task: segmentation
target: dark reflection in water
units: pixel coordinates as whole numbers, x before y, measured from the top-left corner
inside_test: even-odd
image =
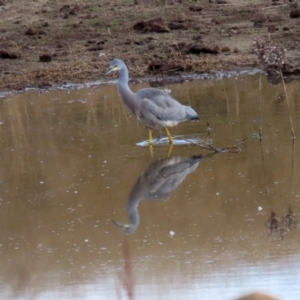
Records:
[[[282,84],[282,78],[280,74],[281,73],[275,73],[271,72],[267,74],[267,78],[270,83],[275,85]],[[299,82],[300,80],[300,79],[299,75],[293,75],[289,76],[284,76],[284,81],[286,84],[289,83],[296,81]]]
[[[295,214],[292,210],[290,206],[287,213],[285,216],[281,217],[274,212],[272,210],[270,218],[267,221],[265,225],[269,230],[269,235],[271,235],[274,233],[279,233],[280,237],[283,239],[285,234],[286,234],[290,231],[297,228],[298,226],[298,222]]]
[[[196,155],[188,157],[174,157],[157,160],[150,164],[136,182],[132,188],[127,201],[127,212],[130,220],[130,224],[123,224],[113,221],[117,225],[123,229],[125,233],[131,234],[135,232],[139,224],[140,220],[138,209],[140,201],[145,200],[158,200],[166,197],[176,190],[180,184],[184,181],[187,175],[196,170],[200,162],[201,162],[211,157],[217,153],[213,153],[205,156],[200,155]]]

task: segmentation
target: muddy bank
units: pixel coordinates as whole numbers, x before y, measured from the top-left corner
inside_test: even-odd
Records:
[[[300,14],[295,1],[250,1],[246,3],[235,0],[221,1],[215,0],[192,2],[194,1],[100,1],[92,0],[88,2],[71,0],[66,2],[41,0],[21,2],[16,0],[0,0],[0,16],[2,21],[0,27],[0,67],[1,75],[0,90],[21,89],[28,87],[46,87],[69,82],[77,83],[102,79],[109,61],[115,57],[123,59],[129,67],[131,78],[155,76],[207,73],[223,70],[239,70],[258,66],[258,61],[253,52],[253,40],[258,37],[270,36],[272,45],[284,45],[286,56],[292,71],[298,70],[299,57],[298,52]]]

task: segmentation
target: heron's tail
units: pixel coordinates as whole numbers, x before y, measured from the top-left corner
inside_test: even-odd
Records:
[[[191,107],[187,106],[186,107],[186,119],[191,121],[195,121],[200,119],[198,115]]]

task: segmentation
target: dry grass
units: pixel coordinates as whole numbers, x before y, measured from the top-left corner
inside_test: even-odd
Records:
[[[254,27],[252,20],[256,13],[268,15],[279,15],[284,8],[287,12],[282,20],[275,23],[279,30],[271,35],[274,40],[283,40],[287,46],[293,46],[298,35],[297,28],[283,34],[281,27],[292,25],[288,13],[289,5],[274,7],[264,1],[247,1],[242,3],[238,1],[230,1],[226,4],[211,3],[202,0],[197,3],[193,1],[159,0],[148,1],[142,0],[91,1],[73,0],[68,1],[69,8],[59,1],[35,0],[23,2],[15,0],[9,0],[0,13],[0,17],[3,21],[0,25],[0,49],[9,49],[13,51],[20,51],[22,58],[13,60],[1,59],[0,72],[0,89],[8,89],[23,88],[29,86],[44,86],[62,83],[66,81],[79,82],[99,79],[99,75],[104,72],[107,66],[107,60],[99,57],[99,51],[104,52],[109,60],[115,57],[121,58],[128,64],[132,76],[148,76],[152,74],[148,69],[149,64],[156,62],[181,66],[185,72],[210,72],[216,70],[228,70],[234,68],[242,68],[256,64],[255,58],[251,50],[252,38],[268,31],[269,22],[263,23],[261,27]],[[172,30],[167,33],[141,33],[134,30],[133,25],[138,21],[151,19],[163,16],[166,22],[181,19],[186,24],[187,30]],[[186,53],[175,46],[181,43],[195,43],[194,36],[201,36],[200,42],[209,45],[230,48],[228,52],[221,52],[217,55],[207,54],[198,55]],[[46,53],[52,55],[52,63],[39,63],[39,55]],[[191,4],[201,5],[203,12],[195,12],[188,10]],[[103,50],[89,51],[89,48],[103,42]],[[28,35],[24,34],[29,29],[36,30],[42,34]],[[147,42],[147,38],[153,39]]]

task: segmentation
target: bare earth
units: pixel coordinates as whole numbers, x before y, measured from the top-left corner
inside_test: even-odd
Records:
[[[271,43],[284,46],[286,50],[287,61],[295,66],[299,65],[300,10],[297,16],[297,0],[201,0],[197,1],[179,0],[152,1],[140,0],[119,0],[115,1],[89,0],[70,0],[66,1],[50,0],[0,0],[0,90],[21,89],[28,87],[45,87],[68,82],[78,83],[102,79],[102,75],[107,68],[109,61],[115,57],[123,59],[129,67],[131,77],[155,76],[209,72],[221,70],[235,70],[258,66],[258,61],[253,52],[253,38],[262,38],[270,35]],[[292,10],[294,18],[289,17]]]

